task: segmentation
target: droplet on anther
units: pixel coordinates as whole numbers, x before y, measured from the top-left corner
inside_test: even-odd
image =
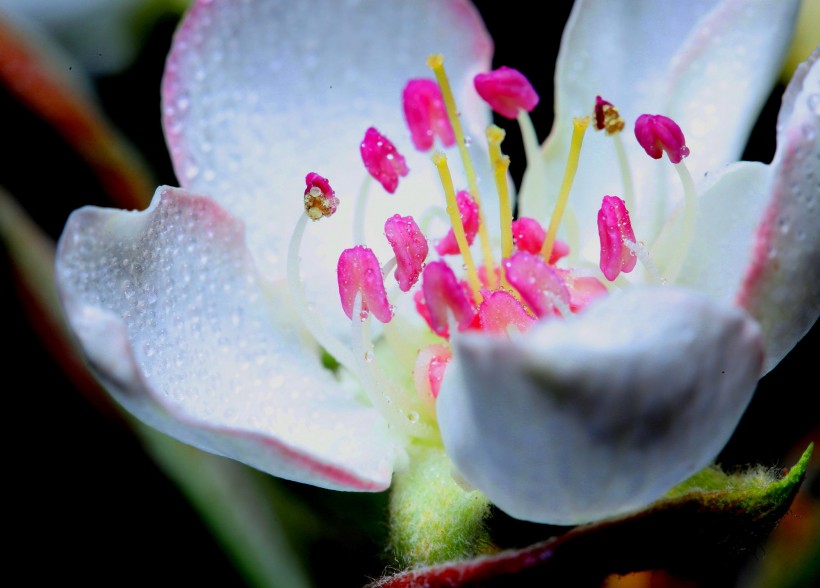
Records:
[[[370,312],[380,321],[387,324],[392,318],[392,309],[387,298],[380,266],[378,260],[372,250],[366,247],[359,245],[343,251],[339,258],[337,266],[337,278],[342,306],[347,316],[352,320],[355,300],[360,293],[362,298],[362,312]]]
[[[360,146],[361,155],[365,166],[369,174],[380,183],[388,193],[394,193],[398,185],[399,177],[407,176],[409,171],[404,158],[397,150],[390,140],[380,133],[373,126],[366,130],[365,136]]]
[[[635,121],[635,135],[639,143],[651,158],[660,159],[665,151],[671,162],[676,164],[689,155],[690,151],[685,143],[685,138],[681,129],[672,119],[662,115],[655,115],[643,114]]]

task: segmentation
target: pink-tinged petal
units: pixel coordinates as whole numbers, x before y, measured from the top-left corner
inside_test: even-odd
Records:
[[[820,191],[820,49],[816,49],[808,61],[799,67],[785,94],[778,122],[778,146],[772,166],[772,178],[768,193],[768,203],[756,232],[754,246],[742,286],[737,294],[737,301],[761,322],[766,343],[767,359],[766,370],[773,368],[810,329],[820,315]]]
[[[58,245],[56,276],[61,299],[69,322],[94,372],[118,402],[146,423],[186,443],[248,464],[273,475],[329,488],[378,491],[388,487],[397,449],[381,416],[343,388],[321,364],[316,350],[305,347],[291,317],[295,312],[284,288],[274,288],[260,276],[246,247],[243,224],[210,200],[176,188],[159,188],[148,211],[126,212],[86,207],[72,214]]]
[[[627,125],[631,125],[644,112],[662,112],[673,119],[685,130],[688,147],[697,155],[686,161],[694,179],[740,157],[751,129],[776,80],[791,37],[799,0],[664,2],[640,0],[620,5],[615,13],[607,0],[579,0],[573,4],[573,12],[563,34],[556,72],[555,124],[543,152],[546,177],[537,179],[531,171],[525,179],[519,196],[520,214],[537,218],[549,218],[548,203],[555,201],[569,150],[573,117],[587,114],[592,100],[599,94],[617,106]],[[594,136],[586,139],[569,205],[578,219],[595,218],[601,194],[622,194],[621,177],[611,143],[606,137]],[[676,174],[656,174],[655,165],[633,141],[624,141],[632,170],[637,201],[631,218],[637,234],[653,239],[657,206],[674,205],[682,195]],[[586,223],[586,235],[581,236],[582,247],[573,253],[590,263],[598,263],[594,225]]]
[[[374,127],[369,127],[360,146],[360,151],[364,165],[368,173],[379,182],[388,193],[395,193],[400,178],[408,175],[409,171],[404,158],[397,150],[391,141],[378,132]]]
[[[468,191],[459,191],[456,196],[456,200],[468,245],[472,245],[479,228],[479,217],[478,206]],[[459,249],[453,229],[450,228],[444,238],[437,243],[435,248],[439,255],[458,254]]]
[[[389,322],[392,318],[392,310],[389,303],[384,285],[384,280],[379,262],[372,250],[360,245],[343,251],[339,258],[337,266],[337,274],[338,288],[342,306],[348,318],[353,319],[353,313],[356,297],[361,296],[362,312],[372,312],[377,319],[384,323]]]
[[[420,151],[429,151],[434,145],[437,137],[445,148],[455,145],[455,135],[447,114],[446,107],[440,88],[435,80],[427,78],[409,80],[402,92],[402,100],[404,116],[415,148]]]
[[[474,78],[474,85],[477,92],[490,106],[497,113],[509,119],[516,119],[520,111],[531,112],[539,102],[539,96],[527,78],[518,70],[504,66],[490,72],[479,74]]]
[[[479,317],[482,331],[499,334],[508,334],[510,326],[521,332],[525,331],[536,321],[535,317],[529,314],[518,300],[506,291],[500,290],[493,292],[486,296],[479,307]]]
[[[540,256],[524,252],[517,252],[509,259],[503,261],[505,272],[509,283],[518,290],[523,300],[539,318],[546,318],[561,313],[564,308],[569,309],[570,299],[570,294],[560,274],[553,268],[547,265]]]
[[[449,324],[452,319],[460,331],[469,327],[477,314],[463,285],[457,280],[455,274],[444,261],[435,261],[427,264],[422,272],[422,289],[423,301],[426,312],[422,314],[432,330],[437,334],[445,338],[449,337]]]
[[[401,290],[407,292],[417,281],[420,275],[425,261],[429,252],[429,246],[425,237],[412,217],[403,217],[395,215],[385,221],[384,231],[396,257],[397,263],[395,276]]]
[[[633,270],[637,262],[637,257],[625,242],[636,243],[635,237],[624,201],[618,197],[610,196],[604,196],[597,220],[600,244],[600,258],[599,267],[606,278],[611,281],[615,280],[621,272],[628,273]]]
[[[755,321],[742,310],[685,290],[666,287],[628,290],[621,295],[607,297],[566,320],[543,321],[513,340],[462,335],[454,339],[454,356],[447,370],[437,402],[437,414],[445,448],[461,475],[502,510],[519,519],[554,524],[578,524],[636,510],[661,497],[670,488],[711,463],[731,435],[755,390],[763,357],[760,332]]]
[[[440,200],[438,175],[428,156],[411,149],[399,99],[408,79],[430,75],[425,59],[433,52],[443,53],[467,134],[478,137],[488,123],[490,111],[472,91],[471,77],[490,66],[492,44],[476,10],[467,0],[373,1],[328,4],[320,1],[253,0],[246,2],[214,2],[199,0],[191,6],[175,35],[162,85],[163,124],[176,173],[183,187],[211,196],[222,206],[246,223],[248,246],[263,276],[276,280],[285,277],[289,226],[302,214],[300,198],[305,173],[314,169],[329,178],[343,202],[359,192],[364,175],[358,146],[365,130],[374,125],[401,150],[412,173],[401,181],[394,198],[372,198],[368,204],[368,218],[384,219],[396,213],[415,217]],[[327,293],[336,290],[335,270],[339,252],[349,244],[350,234],[337,227],[353,227],[354,206],[341,205],[333,220],[337,228],[309,227],[300,251],[303,288],[310,305],[326,310],[319,319],[342,336],[347,336],[349,322],[340,308],[325,304]],[[365,240],[381,260],[391,255],[379,222],[366,224]]]

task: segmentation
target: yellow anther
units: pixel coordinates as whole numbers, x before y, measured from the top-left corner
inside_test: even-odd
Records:
[[[468,282],[473,292],[477,304],[482,301],[478,276],[472,257],[467,240],[458,206],[451,176],[445,155],[441,153],[433,153],[432,160],[438,170],[444,191],[447,204],[446,211],[449,216],[455,238],[466,269]]]
[[[484,263],[486,269],[488,284],[491,288],[496,288],[495,280],[494,265],[488,232],[486,226],[481,199],[473,164],[468,151],[463,130],[460,121],[453,94],[444,67],[444,57],[440,54],[432,54],[427,59],[427,64],[433,71],[440,89],[450,123],[453,129],[457,144],[464,168],[470,194],[478,207],[479,225],[479,235]]]
[[[564,213],[579,162],[581,149],[585,133],[590,123],[590,117],[573,118],[573,131],[568,159],[558,197],[541,251],[543,258],[548,261],[552,252],[558,229]]]

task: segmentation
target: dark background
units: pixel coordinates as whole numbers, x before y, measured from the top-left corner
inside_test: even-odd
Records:
[[[72,580],[88,585],[123,584],[198,584],[243,585],[242,580],[191,507],[122,425],[100,413],[68,382],[31,327],[14,292],[15,284],[6,256],[0,255],[6,333],[4,349],[5,469],[3,477],[7,502],[5,535],[13,544],[6,574],[18,573],[36,583]],[[108,205],[107,199],[84,164],[47,127],[0,88],[0,107],[7,150],[0,166],[0,184],[18,197],[31,215],[53,239],[58,237],[70,211],[86,203]],[[773,466],[789,465],[794,445],[818,435],[818,417],[806,404],[817,392],[816,367],[818,335],[816,327],[780,366],[761,381],[757,394],[720,460],[728,466],[758,463]],[[286,482],[273,482],[290,497],[308,501],[328,527],[305,549],[318,585],[356,586],[381,573],[384,565],[377,542],[383,529],[360,528],[349,513],[380,511],[384,498],[333,493]],[[124,72],[99,78],[95,82],[104,111],[150,162],[160,183],[176,185],[160,128],[159,94],[160,78],[176,20],[169,16],[152,27],[137,61]],[[496,43],[496,66],[504,64],[522,70],[534,82],[543,101],[532,115],[542,141],[551,124],[552,68],[571,1],[549,3],[549,19],[529,18],[513,8],[517,3],[485,1],[476,2]],[[769,162],[774,152],[774,124],[783,88],[778,86],[765,107],[744,158]],[[519,178],[523,158],[517,150],[517,128],[499,120],[509,130],[505,149],[513,158],[512,173]]]

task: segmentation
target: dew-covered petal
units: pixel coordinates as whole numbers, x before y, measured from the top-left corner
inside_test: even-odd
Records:
[[[388,486],[397,450],[380,415],[345,389],[321,365],[315,349],[307,349],[289,317],[295,312],[284,287],[273,287],[259,275],[245,244],[243,225],[211,200],[178,189],[161,187],[147,211],[136,213],[85,207],[72,215],[58,245],[56,273],[61,299],[69,321],[90,364],[111,394],[140,420],[178,439],[210,452],[236,459],[273,475],[329,488],[378,491]]]
[[[312,170],[330,179],[342,204],[332,222],[307,229],[302,252],[306,296],[318,307],[325,293],[334,289],[336,259],[343,248],[352,245],[354,201],[367,174],[358,149],[365,129],[375,125],[405,157],[409,172],[392,198],[375,189],[368,202],[365,242],[383,260],[391,255],[381,232],[383,220],[394,214],[417,217],[425,208],[442,200],[439,178],[427,155],[414,151],[402,112],[402,91],[408,79],[432,76],[425,62],[430,53],[442,52],[468,136],[480,136],[489,120],[489,110],[472,91],[472,76],[489,68],[492,45],[477,12],[466,0],[379,1],[373,0],[339,3],[314,1],[256,0],[245,2],[200,2],[193,4],[176,35],[162,84],[164,126],[176,172],[182,186],[210,196],[247,224],[248,245],[263,275],[275,279],[285,276],[285,252],[291,229],[299,215],[304,174]],[[345,332],[347,322],[341,309],[324,306],[323,316]]]
[[[816,49],[806,63],[799,67],[785,94],[778,121],[777,150],[771,168],[772,177],[767,194],[765,211],[760,218],[742,286],[737,295],[738,302],[760,321],[765,336],[767,356],[766,370],[773,368],[810,329],[820,315],[820,190],[820,49]]]
[[[543,152],[547,170],[546,182],[528,176],[522,191],[522,213],[544,220],[559,188],[569,147],[573,118],[591,113],[598,94],[616,106],[630,128],[641,113],[656,113],[668,116],[680,124],[692,154],[686,162],[696,179],[704,172],[738,159],[762,104],[767,99],[787,49],[799,1],[789,0],[662,2],[647,0],[614,5],[603,0],[583,0],[576,2],[563,36],[556,72],[555,125]],[[612,139],[599,132],[586,138],[570,204],[581,224],[585,250],[573,252],[592,262],[595,258],[594,241],[596,202],[603,194],[624,194]],[[670,166],[651,160],[636,144],[623,135],[638,198],[632,221],[639,239],[653,240],[664,205],[679,198],[679,181]]]
[[[556,524],[577,524],[638,509],[662,496],[668,489],[710,463],[729,438],[754,392],[763,356],[758,326],[743,310],[682,289],[668,288],[633,288],[590,305],[585,311],[568,319],[542,322],[513,340],[465,334],[454,338],[454,356],[446,372],[436,404],[444,446],[462,476],[505,512],[519,519]]]

